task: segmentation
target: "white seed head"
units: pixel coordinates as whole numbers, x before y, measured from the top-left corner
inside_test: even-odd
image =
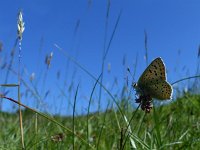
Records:
[[[18,15],[17,27],[17,31],[19,40],[22,40],[22,35],[25,29],[25,25],[24,27],[25,24],[23,20],[23,15],[21,10]]]

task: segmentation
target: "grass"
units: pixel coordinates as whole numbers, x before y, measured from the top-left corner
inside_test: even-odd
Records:
[[[120,113],[116,110],[112,109],[107,109],[107,111],[102,113],[95,113],[84,116],[78,116],[74,117],[70,116],[66,117],[56,116],[52,116],[56,121],[61,123],[64,127],[72,127],[73,131],[75,128],[75,133],[90,143],[92,147],[88,148],[88,145],[84,143],[75,135],[66,131],[55,123],[48,120],[38,115],[38,124],[37,139],[34,137],[36,136],[34,124],[35,118],[35,113],[27,109],[22,112],[23,120],[25,145],[26,149],[34,149],[35,147],[38,149],[72,149],[72,145],[76,149],[98,149],[120,149],[120,142],[122,146],[127,135],[123,134],[127,126],[123,120]],[[145,115],[144,111],[138,110],[135,114],[130,126],[133,132],[128,134],[130,135],[135,143],[137,149],[190,149],[197,149],[200,145],[200,109],[200,95],[195,95],[186,94],[181,98],[179,98],[175,101],[167,105],[155,107],[150,114]],[[20,129],[18,123],[19,121],[16,113],[12,114],[0,112],[1,121],[0,146],[1,149],[8,149],[12,150],[21,148],[19,134]],[[60,141],[54,142],[51,137],[60,133],[64,133],[64,138]],[[127,113],[125,114],[129,120],[135,110],[128,111],[122,110]],[[123,148],[124,149],[130,149],[131,147],[129,138]]]

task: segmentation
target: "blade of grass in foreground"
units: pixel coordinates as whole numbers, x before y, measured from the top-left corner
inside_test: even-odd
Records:
[[[97,149],[98,150],[99,149],[100,139],[101,141],[101,136],[103,132],[103,130],[105,123],[106,117],[108,112],[109,102],[106,109],[106,112],[104,113],[103,124],[102,124],[98,138],[97,147],[96,145]]]
[[[36,109],[33,109],[21,103],[20,103],[17,101],[11,98],[1,95],[0,94],[0,98],[6,99],[15,103],[26,108],[27,109],[35,113],[36,113],[44,118],[45,118],[50,121],[54,123],[62,128],[67,131],[73,134],[78,138],[85,144],[87,145],[92,149],[94,149],[94,146],[91,145],[86,141],[79,135],[75,133],[71,130],[60,123],[53,118],[52,119],[49,115],[48,117],[47,115],[35,110]]]
[[[101,70],[102,76],[100,81],[101,85],[103,82],[103,78],[104,68],[105,60],[110,48],[112,42],[115,35],[116,31],[117,28],[121,17],[122,11],[122,9],[119,14],[116,22],[111,36],[108,44],[107,49],[105,45],[106,45],[107,33],[108,20],[110,9],[110,0],[108,0],[106,20],[105,30],[104,43],[104,48],[102,62],[102,66]],[[98,104],[100,108],[101,93],[102,87],[103,86],[100,86],[99,96],[99,100]]]
[[[117,102],[117,101],[107,88],[100,82],[98,80],[97,78],[86,69],[79,63],[65,51],[56,44],[53,45],[61,52],[62,52],[65,57],[71,61],[76,65],[87,74],[93,79],[93,80],[98,81],[98,83],[108,94],[114,102],[116,105],[119,111],[123,118],[124,114],[122,110]]]
[[[155,139],[157,144],[157,148],[160,148],[162,144],[160,130],[160,128],[158,120],[159,117],[156,111],[155,107],[153,107],[153,117],[155,126],[156,134],[156,138]]]
[[[90,97],[88,106],[87,119],[87,134],[88,144],[89,142],[89,113],[92,99],[93,95],[94,92],[97,84],[102,74],[100,74],[100,75],[95,83],[95,84],[92,90]]]
[[[79,88],[79,84],[78,84],[75,95],[74,99],[73,112],[73,133],[75,133],[75,113],[76,103],[78,91]],[[73,134],[73,149],[75,149],[75,134]]]
[[[144,140],[139,138],[133,134],[130,134],[130,137],[134,139],[136,139],[134,140],[141,144],[143,150],[144,149],[150,150],[151,148],[143,141]]]
[[[173,85],[177,83],[182,81],[187,80],[194,78],[200,78],[200,75],[198,75],[194,76],[186,77],[171,83],[171,85]]]
[[[124,114],[124,119],[127,125],[125,130],[124,135],[126,135],[122,149],[124,149],[128,138],[130,133],[131,134],[132,134],[132,130],[131,132],[130,128],[131,130],[130,125],[132,121],[140,106],[139,104],[135,111],[130,120],[128,121],[125,115]],[[134,148],[136,146],[134,142],[133,145]],[[131,138],[130,136],[130,140],[134,140]],[[127,131],[128,133],[126,136]]]
[[[18,33],[17,31],[18,35],[17,34],[18,38],[18,50],[19,48],[18,53],[18,86],[19,84],[18,89],[18,102],[21,103],[21,95],[20,91],[21,83],[20,77],[21,79],[21,59],[22,43],[22,36],[25,28],[24,27],[23,14],[21,10],[20,10],[18,14],[17,24],[18,26],[18,31],[17,29]],[[19,121],[20,127],[21,141],[22,149],[25,149],[24,138],[23,120],[22,116],[21,107],[19,104],[19,119],[20,123]]]
[[[116,32],[116,30],[118,26],[122,12],[122,10],[121,10],[118,16],[117,20],[115,24],[115,26],[110,39],[107,47],[105,50],[105,52],[103,56],[103,60],[102,69],[103,71],[104,62],[106,57],[108,53],[113,39]],[[70,56],[66,54],[67,53],[63,51],[58,45],[54,44],[55,47],[62,52],[63,52],[66,57],[73,62],[80,68],[84,71],[91,77],[96,81],[97,79],[88,71],[78,63],[75,59]],[[102,79],[99,83],[99,81],[97,82],[101,85],[100,90],[100,92],[102,87],[111,97],[116,104],[119,110],[123,117],[123,113],[114,97],[112,95],[105,87],[104,85],[103,87],[102,81]],[[108,5],[107,15],[109,12],[110,6]],[[103,72],[102,70],[102,75],[101,80],[103,77]],[[108,4],[110,4],[109,2]],[[108,16],[107,17],[108,19]]]
[[[107,10],[105,23],[105,27],[104,40],[103,53],[102,62],[101,71],[102,75],[100,80],[101,84],[103,81],[104,67],[105,59],[104,58],[106,47],[107,36],[108,22],[109,15],[110,9],[110,0],[108,0],[107,5]],[[99,94],[98,107],[98,111],[100,111],[100,103],[101,99],[102,87],[100,86],[99,90]]]
[[[124,115],[125,122],[126,120],[128,134],[132,134],[133,133],[130,126],[129,127],[129,123],[126,117]],[[129,136],[130,141],[132,148],[137,149],[136,145],[132,137],[128,135],[127,134],[127,138]]]
[[[97,81],[97,78],[86,69],[76,61],[77,60],[72,57],[65,51],[56,44],[53,45],[61,52],[62,52],[65,57],[70,60],[82,70],[87,74],[94,80]],[[98,80],[98,83],[108,94],[114,102],[116,105],[119,111],[123,118],[124,114],[119,105],[117,101],[107,88],[100,82]]]

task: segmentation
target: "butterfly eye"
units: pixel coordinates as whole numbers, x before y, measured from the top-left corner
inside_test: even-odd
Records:
[[[137,83],[135,82],[132,83],[133,88],[136,88],[137,87]]]

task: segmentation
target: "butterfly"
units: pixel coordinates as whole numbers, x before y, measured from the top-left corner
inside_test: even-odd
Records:
[[[151,63],[145,70],[140,77],[137,83],[134,83],[133,87],[135,88],[138,95],[139,95],[139,99],[136,100],[136,102],[140,103],[141,101],[145,110],[145,108],[148,104],[149,105],[150,101],[154,98],[154,99],[163,100],[172,99],[172,92],[173,94],[172,86],[166,80],[166,71],[165,66],[163,60],[159,57],[154,60]]]

